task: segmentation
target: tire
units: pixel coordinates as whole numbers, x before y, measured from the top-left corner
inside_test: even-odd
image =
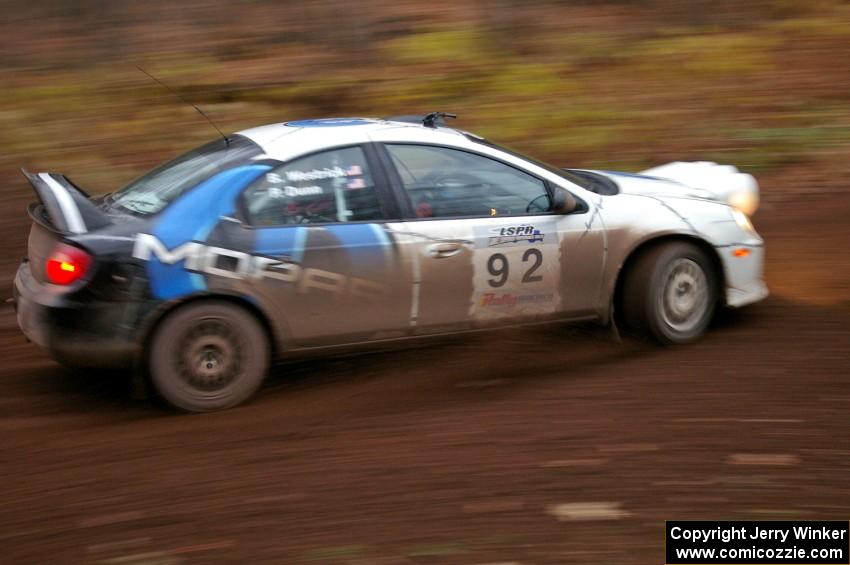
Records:
[[[662,344],[682,344],[692,342],[700,338],[706,331],[711,322],[718,300],[718,282],[713,263],[702,249],[685,241],[658,245],[641,254],[626,274],[622,295],[621,306],[624,320],[631,329],[650,336]]]
[[[148,366],[152,384],[161,397],[174,407],[191,412],[206,412],[229,408],[244,402],[256,392],[266,376],[270,361],[270,346],[266,333],[254,316],[243,308],[223,301],[204,301],[182,307],[167,316],[158,327],[148,350]]]

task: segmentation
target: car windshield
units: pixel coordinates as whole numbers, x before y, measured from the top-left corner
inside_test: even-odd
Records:
[[[232,135],[227,140],[221,139],[208,143],[156,168],[137,179],[113,194],[108,199],[108,204],[139,215],[147,215],[157,213],[183,193],[216,174],[231,167],[242,164],[263,153],[258,145],[244,136]]]
[[[589,190],[593,190],[594,184],[592,180],[579,175],[569,170],[556,167],[548,164],[506,147],[491,142],[485,139],[472,135],[465,136],[472,141],[491,147],[520,158],[557,175],[582,188]]]

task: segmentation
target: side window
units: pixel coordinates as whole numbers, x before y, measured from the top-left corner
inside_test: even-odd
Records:
[[[543,181],[520,170],[490,158],[460,150],[434,146],[393,144],[387,144],[387,148],[407,191],[417,217],[499,216],[546,212],[550,207],[550,199]]]
[[[259,226],[324,223],[376,220],[383,219],[372,178],[363,152],[360,147],[349,147],[321,152],[297,159],[274,169],[262,176],[246,189],[243,197],[250,224]]]

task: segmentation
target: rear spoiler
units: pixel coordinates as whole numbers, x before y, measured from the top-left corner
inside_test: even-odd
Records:
[[[111,224],[110,218],[90,200],[88,195],[63,175],[45,172],[33,173],[20,169],[30,183],[46,212],[52,228],[62,233],[69,234],[81,234]]]

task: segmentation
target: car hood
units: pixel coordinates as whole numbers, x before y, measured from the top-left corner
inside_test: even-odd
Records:
[[[691,198],[717,201],[737,207],[750,216],[756,211],[759,201],[759,188],[755,178],[731,166],[707,162],[696,162],[692,163],[674,162],[647,170],[637,174],[612,171],[593,171],[607,177],[616,182],[621,193],[635,194],[659,197]]]

